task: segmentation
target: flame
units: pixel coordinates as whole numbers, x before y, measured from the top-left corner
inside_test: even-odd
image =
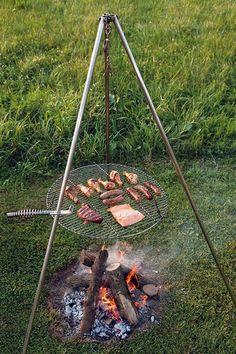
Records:
[[[130,272],[129,272],[127,277],[126,280],[129,290],[130,291],[134,290],[136,287],[132,280],[134,278],[137,284],[138,282],[138,278],[137,274],[136,274],[138,270],[138,266],[137,265],[133,265],[133,267],[132,267]]]
[[[130,292],[134,292],[135,289],[139,286],[139,282],[137,273],[139,269],[140,268],[136,265],[133,265],[133,266],[126,279],[127,284]],[[137,308],[141,308],[145,306],[148,300],[149,296],[145,294],[141,294],[137,296],[137,300],[135,302],[134,300],[134,304]],[[136,282],[137,286],[135,284]],[[135,283],[134,281],[135,279]]]
[[[119,318],[119,314],[114,298],[109,292],[108,288],[105,286],[100,288],[99,298],[100,298],[102,303],[105,305],[106,305],[107,311],[111,313],[112,317],[116,319],[117,321]]]
[[[145,294],[141,293],[141,291],[137,289],[137,293],[134,293],[134,291],[138,286],[139,282],[137,273],[139,269],[139,267],[135,264],[134,264],[131,269],[126,278],[126,282],[130,293],[133,293],[133,295],[136,301],[133,300],[136,308],[141,308],[145,306],[149,297]],[[107,282],[104,282],[102,287],[100,287],[99,296],[99,300],[104,310],[110,313],[110,318],[112,318],[118,321],[120,321],[121,320],[118,309],[116,305],[115,300],[112,294],[111,289],[107,286]],[[121,251],[117,251],[117,256],[123,257],[123,252]]]

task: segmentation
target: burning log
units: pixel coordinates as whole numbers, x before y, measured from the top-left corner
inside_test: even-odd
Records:
[[[139,266],[135,267],[134,278],[132,275],[132,269],[123,264],[121,265],[124,275],[125,273],[126,282],[129,276],[130,279],[138,289],[142,290],[143,286],[151,284],[153,284],[156,286],[157,286],[156,282],[157,282],[156,276],[152,275],[151,276],[149,275],[144,274],[139,270],[140,268]]]
[[[92,267],[95,259],[97,255],[97,252],[94,252],[86,250],[82,250],[79,259],[81,264],[85,265],[89,267]],[[122,260],[123,254],[124,252],[117,250],[115,254],[114,253],[114,252],[109,254],[109,256],[107,262],[108,263],[120,262]],[[130,271],[130,270],[131,269],[127,270]]]
[[[87,292],[87,297],[85,303],[84,315],[81,324],[80,330],[81,334],[90,333],[95,317],[98,300],[99,294],[99,290],[101,285],[102,279],[105,269],[105,265],[108,257],[108,253],[106,249],[102,248],[98,253],[93,265],[92,270],[92,277],[90,285]]]
[[[140,273],[138,268],[137,267],[136,274],[136,279],[135,284],[141,291],[144,285],[154,284],[154,286],[157,286],[153,281],[157,282],[156,281],[156,275],[152,277],[145,275]],[[89,267],[92,267],[95,259],[98,253],[85,250],[82,250],[80,256],[80,260],[81,264],[85,265]],[[122,264],[121,263],[122,270],[125,275],[129,274],[131,272],[131,268],[128,267]],[[118,252],[117,257],[119,257],[119,253]]]
[[[138,322],[138,318],[137,311],[134,305],[130,296],[129,292],[124,276],[120,263],[116,263],[109,265],[106,269],[106,273],[109,285],[116,303],[118,309],[121,316],[128,320],[130,324],[134,325]]]

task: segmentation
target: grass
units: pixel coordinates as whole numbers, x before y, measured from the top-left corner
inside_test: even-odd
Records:
[[[233,0],[217,1],[175,0],[158,2],[150,0],[133,2],[129,0],[121,1],[88,1],[11,0],[0,2],[1,64],[0,152],[1,174],[7,175],[20,173],[24,176],[49,174],[65,165],[88,67],[97,28],[97,18],[105,12],[117,13],[125,33],[169,138],[178,155],[193,156],[225,155],[235,151],[236,132],[235,115],[235,8]],[[141,151],[146,160],[164,154],[164,148],[134,77],[115,30],[113,28],[111,40],[112,75],[111,80],[111,153],[113,160],[122,161],[139,159]],[[104,135],[105,127],[103,73],[103,55],[101,50],[99,55],[75,158],[75,164],[104,160]]]
[[[50,336],[47,329],[54,319],[48,312],[46,306],[48,280],[53,273],[78,254],[82,248],[87,247],[93,242],[99,244],[103,241],[84,238],[58,227],[54,246],[51,254],[44,288],[35,320],[28,353],[35,354],[47,353],[51,354],[88,353],[97,352],[105,354],[138,353],[198,353],[231,354],[235,353],[235,315],[232,303],[196,223],[170,163],[163,160],[150,163],[136,163],[159,181],[169,195],[169,210],[168,217],[154,229],[129,241],[137,249],[141,249],[150,263],[159,271],[166,281],[173,285],[160,323],[151,327],[149,331],[141,333],[137,332],[130,340],[118,342],[114,347],[103,344],[65,344]],[[57,176],[44,178],[31,178],[23,186],[20,180],[14,184],[1,179],[0,220],[1,247],[0,262],[1,271],[0,294],[0,328],[0,352],[6,354],[15,354],[21,351],[27,323],[42,264],[52,219],[40,217],[18,221],[6,219],[5,212],[25,208],[45,208],[45,197],[47,190]],[[234,191],[236,174],[235,159],[182,160],[181,165],[201,214],[225,271],[235,289],[236,282],[235,273],[235,214]]]
[[[118,14],[125,34],[171,143],[179,157],[190,157],[192,161],[181,159],[182,167],[226,273],[235,288],[235,204],[233,198],[235,186],[235,159],[228,157],[236,151],[235,94],[235,1],[204,0],[122,1],[95,1],[3,0],[0,5],[1,64],[0,79],[0,211],[1,274],[0,287],[0,354],[20,353],[51,225],[50,218],[35,218],[18,222],[6,220],[5,212],[25,208],[44,208],[46,191],[65,166],[97,28],[97,19],[104,11]],[[43,289],[30,343],[29,353],[69,354],[99,352],[104,354],[137,353],[219,353],[235,353],[235,315],[231,302],[177,181],[176,175],[168,162],[162,160],[165,150],[116,33],[113,27],[111,41],[111,155],[113,161],[132,163],[156,177],[168,192],[170,209],[168,218],[152,231],[129,241],[144,250],[149,260],[173,286],[160,324],[141,334],[137,332],[131,340],[118,342],[115,346],[92,344],[64,344],[49,335],[48,327],[54,320],[46,308],[47,286]],[[101,47],[74,160],[75,165],[104,161],[105,129],[103,55]],[[53,273],[94,241],[69,233],[59,227],[49,263],[46,284]],[[192,160],[199,156],[207,159]]]

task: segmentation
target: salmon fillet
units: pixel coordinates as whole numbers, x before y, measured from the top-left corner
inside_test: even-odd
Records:
[[[139,211],[134,209],[128,204],[124,204],[120,205],[114,206],[106,210],[109,212],[111,212],[111,213],[114,218],[122,227],[126,227],[136,223],[140,221],[144,218],[144,215],[140,212]]]

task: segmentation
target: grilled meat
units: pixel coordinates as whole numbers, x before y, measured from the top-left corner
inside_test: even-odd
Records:
[[[141,185],[136,185],[138,186],[134,186],[134,188],[145,195],[146,199],[150,200],[154,197],[152,195],[147,188]]]
[[[161,191],[159,187],[154,184],[150,182],[145,182],[142,184],[146,187],[150,188],[155,194],[159,196],[160,194],[161,196]]]
[[[133,209],[129,204],[124,204],[120,205],[114,206],[108,209],[107,210],[107,211],[112,213],[112,215],[117,222],[123,227],[126,227],[133,224],[143,220],[144,216],[144,215],[137,210]]]
[[[137,184],[138,182],[138,178],[137,174],[133,173],[130,173],[126,171],[124,171],[123,174],[126,178],[129,183],[133,184]]]
[[[139,202],[137,203],[141,202],[142,199],[140,195],[137,191],[130,187],[129,186],[126,190],[129,195],[137,202]]]
[[[106,199],[113,196],[118,196],[123,194],[124,192],[122,190],[118,189],[114,189],[114,190],[107,191],[102,193],[100,196],[101,199]]]
[[[76,186],[79,191],[87,197],[90,197],[91,196],[93,192],[90,188],[83,185],[83,184],[79,184]]]
[[[98,181],[94,179],[88,179],[87,183],[89,187],[98,192],[99,194],[101,191],[101,190],[100,186],[99,181]]]
[[[108,199],[104,199],[102,200],[103,204],[111,206],[111,205],[115,205],[125,201],[123,196],[121,195],[119,195],[116,197]]]
[[[72,186],[66,186],[65,193],[64,193],[66,197],[73,201],[76,204],[80,204],[80,202],[77,196],[77,191],[76,187]]]
[[[89,205],[90,204],[83,203],[81,207],[77,212],[77,215],[80,219],[84,220],[84,223],[92,222],[95,223],[101,223],[103,219],[102,215],[98,212],[92,209]]]
[[[114,182],[108,181],[103,181],[102,179],[98,179],[98,182],[103,185],[103,187],[107,190],[111,190],[116,188],[116,186]]]
[[[120,174],[116,171],[112,170],[110,173],[109,177],[111,181],[117,183],[120,188],[123,184],[123,183],[121,179]]]

